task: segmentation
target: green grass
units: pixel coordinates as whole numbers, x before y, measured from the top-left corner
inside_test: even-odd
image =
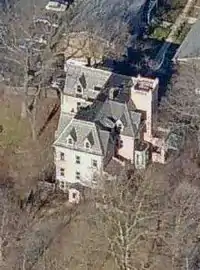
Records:
[[[169,27],[165,27],[157,26],[154,30],[152,34],[149,36],[152,38],[154,38],[158,40],[166,39],[170,32],[170,28]]]

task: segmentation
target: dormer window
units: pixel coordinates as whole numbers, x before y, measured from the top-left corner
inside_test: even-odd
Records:
[[[92,132],[89,132],[89,133],[85,139],[84,141],[84,145],[86,149],[90,149],[94,144],[94,140]]]
[[[73,144],[73,142],[72,138],[68,138],[68,144],[71,145]]]
[[[119,122],[118,127],[121,131],[122,127],[122,124],[120,123]]]
[[[75,128],[73,127],[70,132],[67,138],[67,141],[68,145],[72,145],[77,141],[77,137]]]
[[[89,142],[85,142],[85,148],[89,149],[91,147]]]
[[[124,126],[123,125],[121,121],[122,120],[118,120],[117,119],[116,126],[119,131],[123,131]]]
[[[82,88],[79,84],[77,87],[77,93],[82,94]]]
[[[101,87],[97,86],[94,86],[94,91],[99,91],[97,92],[101,91]]]

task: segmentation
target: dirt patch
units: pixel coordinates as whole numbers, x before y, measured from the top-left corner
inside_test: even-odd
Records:
[[[54,134],[59,116],[59,110],[56,111],[49,120],[49,115],[51,115],[52,111],[55,107],[59,108],[59,102],[57,99],[47,98],[41,98],[38,105],[37,118],[37,133],[41,135],[34,142],[31,137],[30,126],[27,119],[22,120],[20,116],[21,110],[22,96],[0,94],[0,124],[2,127],[2,131],[0,134],[0,162],[2,170],[1,169],[1,174],[3,174],[3,179],[13,178],[15,183],[15,184],[24,190],[29,189],[30,185],[34,185],[37,180],[46,177],[53,169],[53,154],[52,143],[54,139]]]

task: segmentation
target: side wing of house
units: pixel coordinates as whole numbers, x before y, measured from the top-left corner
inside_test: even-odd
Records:
[[[57,138],[54,143],[55,155],[56,175],[56,179],[62,189],[66,188],[68,183],[80,183],[83,185],[90,186],[94,179],[94,175],[97,174],[101,175],[103,171],[105,162],[111,157],[108,156],[113,155],[114,151],[112,147],[114,146],[110,137],[110,133],[99,130],[95,123],[73,118],[69,123],[63,130],[61,129],[61,133],[57,134]]]
[[[61,100],[61,111],[68,113],[75,114],[82,108],[84,108],[92,104],[99,94],[104,87],[110,76],[111,72],[86,66],[82,63],[78,62],[74,60],[66,61],[65,68],[66,76],[65,85]]]

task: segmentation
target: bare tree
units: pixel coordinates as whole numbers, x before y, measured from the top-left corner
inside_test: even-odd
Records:
[[[134,175],[131,177],[127,177],[126,173],[122,173],[117,180],[110,181],[106,180],[101,183],[101,188],[95,193],[95,200],[97,209],[95,215],[91,217],[96,221],[97,231],[102,231],[105,236],[105,240],[108,244],[108,254],[114,259],[115,263],[116,269],[122,270],[143,269],[150,259],[149,256],[150,246],[153,240],[155,234],[156,222],[159,216],[157,201],[157,193],[154,197],[152,182],[140,175]]]
[[[30,14],[25,14],[20,10],[15,7],[3,16],[5,23],[5,35],[2,36],[1,41],[2,55],[3,61],[7,63],[11,70],[12,80],[12,85],[14,80],[17,87],[22,91],[24,98],[22,105],[23,111],[29,120],[33,139],[36,140],[36,117],[38,100],[42,91],[50,85],[52,76],[63,71],[64,59],[64,51],[60,50],[58,45],[60,42],[64,34],[66,38],[70,30],[70,12],[72,12],[71,8],[64,13],[58,14],[49,14],[48,18],[45,22],[40,20],[41,12],[40,13],[33,4],[32,10],[29,10]],[[31,94],[33,98],[29,99]],[[68,58],[72,57],[71,54]]]
[[[5,190],[0,189],[2,206],[0,213],[1,238],[2,242],[1,249],[3,260],[8,269],[15,265],[21,269],[44,269],[55,270],[68,268],[73,269],[93,269],[94,265],[100,269],[135,269],[150,269],[159,270],[166,269],[177,270],[190,268],[199,258],[199,199],[199,187],[195,186],[184,179],[171,188],[165,183],[166,179],[161,176],[157,180],[155,172],[149,177],[131,172],[128,176],[124,173],[111,181],[106,178],[101,181],[100,189],[88,191],[85,202],[80,205],[71,208],[64,197],[60,200],[56,200],[57,195],[51,195],[46,202],[36,201],[29,211],[19,209],[16,204],[12,193],[7,197]],[[179,174],[180,178],[184,177]]]
[[[200,123],[200,107],[199,103],[200,99],[200,82],[199,78],[200,72],[200,67],[198,62],[189,62],[176,66],[176,72],[173,77],[168,89],[166,97],[163,98],[161,104],[161,116],[166,120],[166,116],[168,120],[168,124],[177,127],[181,129],[186,128],[191,131],[196,133],[199,143],[200,141],[199,137]]]
[[[163,209],[162,215],[160,217],[160,221],[159,228],[157,236],[157,248],[159,251],[160,257],[163,258],[163,261],[168,261],[168,267],[173,270],[183,269],[187,269],[186,266],[187,260],[191,264],[195,262],[198,257],[199,241],[198,243],[199,231],[199,202],[200,204],[199,195],[199,188],[192,185],[185,181],[183,181],[171,192],[171,196],[169,197],[166,205]],[[196,249],[196,254],[192,251]]]

